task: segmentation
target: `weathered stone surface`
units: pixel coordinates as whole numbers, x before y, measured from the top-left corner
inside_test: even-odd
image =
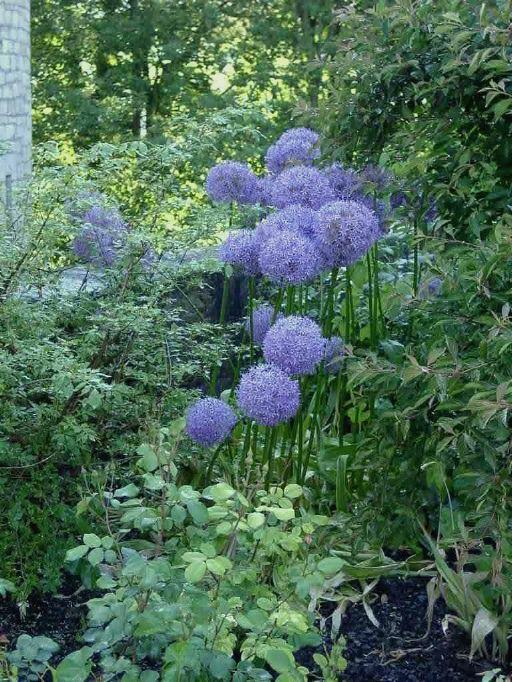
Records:
[[[4,184],[8,175],[14,181],[24,178],[31,172],[31,150],[32,128],[31,119],[30,20],[30,0],[0,0],[0,189]],[[8,149],[7,153],[1,153],[6,146]]]

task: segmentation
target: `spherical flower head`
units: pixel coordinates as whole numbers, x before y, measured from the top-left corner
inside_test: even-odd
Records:
[[[378,189],[385,189],[391,181],[393,176],[389,171],[381,166],[369,164],[361,171],[361,176],[363,180]]]
[[[311,165],[315,159],[319,157],[320,151],[318,147],[319,135],[311,129],[299,127],[286,131],[274,144],[269,147],[265,157],[266,166],[271,173],[279,173],[288,167],[296,165]]]
[[[121,216],[117,209],[107,208],[100,205],[95,205],[88,209],[83,215],[82,222],[95,228],[103,230],[115,236],[122,237],[123,233],[127,230],[127,225]]]
[[[395,210],[401,207],[407,206],[408,202],[408,198],[406,193],[402,190],[399,190],[390,195],[390,209]]]
[[[277,366],[288,375],[301,375],[312,374],[324,357],[325,341],[319,325],[309,318],[298,316],[288,316],[276,322],[266,334],[263,344],[263,354],[267,363]]]
[[[103,229],[90,226],[85,226],[73,240],[72,248],[76,256],[85,263],[90,263],[99,267],[111,267],[114,263],[117,257],[116,246],[113,235]]]
[[[220,246],[218,254],[220,260],[224,262],[240,268],[248,275],[255,275],[259,273],[258,258],[258,246],[252,230],[242,229],[229,234],[224,243]]]
[[[295,166],[285,170],[276,177],[273,187],[272,194],[273,205],[279,208],[285,208],[292,205],[301,205],[316,210],[325,204],[336,199],[335,194],[326,176],[316,168],[304,166]]]
[[[349,266],[361,258],[381,235],[378,217],[373,211],[359,202],[351,201],[338,201],[324,206],[319,212],[319,228],[317,234],[317,240],[326,265],[330,267]]]
[[[375,198],[369,195],[361,194],[358,193],[350,199],[364,205],[365,207],[374,212],[377,217],[379,224],[379,231],[381,235],[386,234],[386,222],[388,217],[388,213],[386,205],[384,201]]]
[[[334,163],[323,171],[328,179],[337,199],[348,199],[350,198],[361,189],[361,181],[355,170],[344,168],[340,163]]]
[[[266,241],[276,236],[283,231],[290,231],[306,237],[314,239],[316,234],[317,224],[318,222],[316,212],[309,208],[297,205],[293,205],[273,213],[258,223],[255,229],[255,238],[261,248]]]
[[[232,161],[225,161],[216,165],[209,171],[206,182],[206,190],[208,195],[212,201],[223,203],[227,203],[236,202],[240,204],[251,204],[258,203],[260,195],[260,187],[257,176],[252,172],[246,164]]]
[[[253,338],[254,343],[258,345],[262,344],[266,334],[274,322],[275,312],[273,307],[268,304],[261,304],[253,310],[252,316]],[[251,328],[250,319],[248,319],[245,324],[246,333],[250,334]],[[282,315],[278,314],[275,319],[281,319]]]
[[[231,407],[217,398],[208,397],[200,399],[188,409],[186,417],[186,433],[192,440],[201,445],[207,447],[213,446],[221,443],[227,439],[231,433],[237,421],[237,417]]]
[[[343,358],[345,351],[345,347],[343,339],[338,336],[334,336],[326,339],[323,360],[326,371],[330,373],[337,373],[342,366]]]
[[[300,390],[298,382],[290,377],[276,366],[266,365],[259,365],[251,368],[242,375],[236,394],[239,407],[246,416],[262,425],[272,427],[289,420],[297,413],[300,403]]]
[[[257,178],[258,194],[258,202],[261,206],[266,207],[272,206],[272,190],[274,181],[274,177],[269,175]]]
[[[291,231],[283,230],[274,237],[265,242],[261,248],[258,261],[260,272],[274,282],[280,284],[298,284],[310,282],[320,273],[323,263],[317,244],[309,239]]]

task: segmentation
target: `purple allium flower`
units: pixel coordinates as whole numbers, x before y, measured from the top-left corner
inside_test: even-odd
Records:
[[[239,407],[246,416],[262,425],[273,427],[294,417],[300,406],[300,391],[298,381],[292,379],[285,373],[277,367],[269,365],[259,365],[251,368],[242,375],[236,394]]]
[[[232,161],[225,161],[216,165],[209,171],[206,182],[206,191],[212,201],[224,203],[236,202],[240,204],[251,204],[258,203],[260,195],[260,186],[257,177],[246,164]]]
[[[258,247],[254,235],[254,231],[245,229],[241,229],[230,233],[223,244],[220,246],[218,254],[220,260],[224,262],[241,268],[247,275],[255,275],[259,273],[258,260]]]
[[[293,205],[276,212],[264,219],[256,226],[255,233],[255,237],[260,247],[267,241],[272,238],[278,236],[279,233],[284,230],[293,232],[309,238],[314,238],[316,233],[318,219],[315,211],[306,207],[298,205]]]
[[[263,354],[267,363],[275,365],[285,372],[290,375],[301,375],[313,373],[324,357],[325,341],[320,328],[314,321],[307,317],[295,316],[289,316],[275,322],[266,335],[263,344]]]
[[[342,365],[342,361],[345,351],[345,345],[343,339],[338,336],[334,336],[326,339],[323,359],[326,371],[330,373],[337,373]]]
[[[326,265],[330,267],[335,267],[351,265],[364,255],[372,245],[382,235],[376,213],[359,202],[353,201],[337,201],[323,207],[319,212],[319,228],[317,232],[317,240]]]
[[[268,170],[272,173],[279,173],[289,166],[300,165],[310,165],[320,154],[318,147],[319,135],[311,129],[300,127],[289,130],[282,134],[280,138],[272,145],[268,149],[265,159]]]
[[[228,438],[237,421],[237,417],[231,407],[217,398],[208,397],[200,399],[196,402],[188,409],[186,417],[186,432],[189,437],[197,443],[203,446],[208,447],[219,444]]]
[[[253,310],[252,316],[253,324],[253,340],[256,345],[261,345],[266,334],[274,322],[274,308],[268,304],[261,304]],[[245,324],[246,331],[250,334],[250,319],[248,319]],[[276,319],[282,319],[282,314],[277,314]]]
[[[337,199],[346,199],[350,198],[361,189],[361,181],[357,174],[354,170],[345,168],[340,163],[334,163],[323,171],[328,179]]]
[[[278,208],[283,208],[297,204],[308,207],[315,210],[337,198],[326,176],[316,168],[304,166],[294,166],[283,171],[275,180],[272,193],[273,204]]]
[[[428,283],[428,291],[430,295],[435,296],[439,295],[440,292],[443,284],[443,280],[439,277],[433,277]]]
[[[364,181],[370,183],[379,189],[384,189],[390,182],[393,176],[389,171],[381,166],[369,164],[361,171],[361,176]]]
[[[258,262],[260,271],[272,281],[281,284],[299,284],[309,282],[319,274],[323,265],[323,260],[317,245],[314,241],[288,230],[283,230],[274,237],[264,242],[259,254]]]
[[[104,230],[93,227],[84,227],[74,239],[72,246],[75,255],[81,260],[87,263],[91,263],[100,267],[111,267],[115,262],[117,253],[115,243],[113,236]]]
[[[274,181],[274,177],[269,175],[257,178],[258,184],[258,202],[261,206],[268,207],[272,206],[272,189]]]
[[[438,216],[438,212],[436,202],[434,198],[430,196],[429,200],[428,207],[424,215],[425,222],[428,223],[434,222]]]
[[[73,249],[76,255],[82,260],[101,267],[109,267],[113,265],[116,259],[118,250],[123,244],[126,238],[127,225],[117,210],[96,205],[89,208],[83,215],[81,220],[84,225],[73,241]]]
[[[406,193],[402,190],[398,190],[391,195],[390,200],[390,208],[394,211],[400,207],[408,205],[408,198]]]

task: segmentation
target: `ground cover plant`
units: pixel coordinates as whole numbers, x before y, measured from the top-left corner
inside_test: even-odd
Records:
[[[169,142],[143,140],[95,145],[69,160],[56,145],[43,145],[38,173],[24,195],[24,220],[6,212],[2,222],[0,263],[0,481],[17,494],[2,498],[0,595],[27,611],[32,590],[58,591],[64,571],[88,591],[81,630],[71,651],[47,636],[22,634],[0,653],[0,671],[6,679],[101,680],[352,680],[346,613],[358,603],[374,629],[387,609],[379,578],[415,575],[403,592],[425,605],[425,638],[443,603],[442,636],[460,631],[469,666],[482,659],[484,679],[504,679],[510,659],[511,611],[510,460],[512,231],[507,136],[510,131],[508,70],[510,6],[425,0],[421,2],[352,3],[336,12],[322,102],[314,94],[299,123],[268,139],[269,120],[256,110],[233,108],[180,123],[180,136]]]

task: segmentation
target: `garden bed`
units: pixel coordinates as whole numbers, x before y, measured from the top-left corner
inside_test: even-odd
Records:
[[[347,642],[345,653],[348,665],[342,679],[352,682],[432,682],[439,680],[458,682],[477,679],[486,671],[492,669],[493,665],[483,661],[468,661],[469,642],[463,633],[451,626],[445,634],[442,625],[445,612],[443,601],[438,601],[434,608],[432,625],[427,635],[427,605],[426,580],[419,578],[388,578],[381,581],[375,591],[378,598],[372,605],[373,612],[379,623],[378,629],[371,623],[361,605],[352,606],[342,618],[341,631]],[[58,596],[31,599],[25,620],[21,620],[18,607],[11,599],[0,602],[0,642],[12,649],[19,634],[43,635],[53,638],[61,647],[59,658],[80,647],[79,639],[86,613],[85,602],[94,595],[89,591],[77,590],[77,582],[68,578]],[[297,652],[297,660],[311,670],[315,668],[312,656],[315,651],[308,649]],[[325,645],[330,646],[328,638]]]

